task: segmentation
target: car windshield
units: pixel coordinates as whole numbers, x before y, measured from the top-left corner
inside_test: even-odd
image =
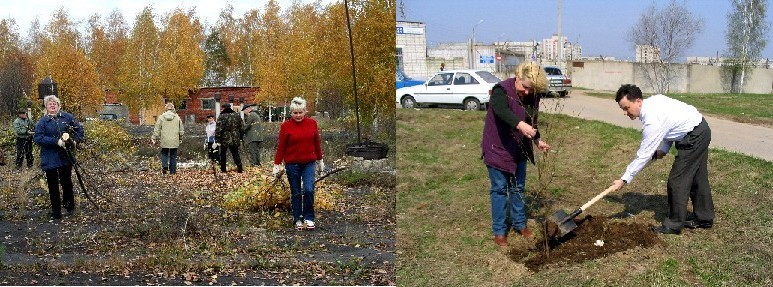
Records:
[[[561,70],[557,68],[551,67],[546,67],[545,70],[548,75],[562,75]]]
[[[478,72],[474,72],[479,76],[485,81],[489,83],[497,83],[501,81],[498,77],[487,71],[476,71]]]

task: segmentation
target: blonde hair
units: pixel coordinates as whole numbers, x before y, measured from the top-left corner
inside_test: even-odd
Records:
[[[306,100],[300,97],[297,97],[293,98],[290,105],[290,109],[293,111],[304,110],[305,112],[306,108]]]
[[[545,72],[542,67],[535,62],[531,61],[527,61],[520,64],[516,67],[515,71],[515,75],[518,79],[525,80],[529,80],[531,83],[531,85],[537,93],[542,93],[547,91],[548,87],[547,76],[546,78]]]

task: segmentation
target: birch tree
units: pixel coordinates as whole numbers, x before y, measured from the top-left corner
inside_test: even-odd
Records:
[[[236,83],[247,86],[259,86],[258,82],[256,78],[260,64],[259,63],[260,51],[262,44],[261,32],[260,30],[263,25],[263,21],[259,12],[257,9],[251,9],[245,13],[243,18],[239,20],[237,25],[236,36],[233,43],[233,48],[230,53],[236,60],[234,67],[234,75]]]
[[[222,39],[218,30],[213,30],[207,37],[204,45],[205,59],[205,74],[203,82],[203,85],[209,87],[225,86],[229,77],[229,72],[231,65],[231,61],[226,49],[224,41]]]
[[[731,93],[742,93],[745,81],[749,76],[755,63],[761,59],[761,55],[767,44],[770,36],[770,23],[767,19],[767,0],[730,0],[733,9],[727,14],[728,22],[726,34],[727,45],[728,49],[725,53],[730,60],[725,70],[730,77],[731,89]]]
[[[136,18],[124,56],[122,57],[119,75],[119,81],[122,92],[119,96],[120,101],[127,105],[130,111],[135,112],[140,112],[149,107],[151,103],[160,101],[159,90],[155,83],[155,78],[159,75],[157,63],[159,44],[159,33],[154,21],[153,11],[151,7],[145,7],[143,10]]]
[[[204,41],[203,29],[198,19],[192,11],[186,13],[176,8],[165,20],[165,28],[160,35],[160,42],[158,54],[158,64],[159,72],[155,79],[157,87],[163,96],[179,104],[188,96],[188,91],[197,89],[204,75],[204,53],[201,46]]]
[[[98,14],[92,15],[88,21],[89,26],[88,49],[88,56],[95,65],[95,68],[99,78],[99,84],[102,90],[116,90],[120,87],[119,78],[121,61],[126,50],[128,39],[128,27],[122,15],[119,10],[114,10],[103,22]]]
[[[26,107],[26,103],[28,99],[23,96],[26,94],[31,94],[30,88],[33,83],[32,65],[31,60],[27,53],[24,53],[19,34],[15,32],[16,26],[14,19],[2,19],[0,22],[0,112],[4,115],[14,115],[17,108]]]
[[[684,7],[673,0],[665,7],[659,10],[654,4],[642,13],[637,23],[631,29],[627,39],[632,43],[634,48],[638,45],[653,47],[659,54],[659,59],[642,65],[645,71],[643,75],[645,79],[657,93],[668,93],[671,83],[676,77],[673,64],[693,45],[697,36],[703,29],[703,20]]]
[[[229,58],[225,69],[226,75],[225,80],[225,84],[235,86],[251,86],[249,71],[249,66],[242,68],[245,63],[249,64],[251,62],[243,60],[242,55],[244,45],[242,40],[244,33],[241,27],[243,20],[236,18],[233,14],[234,7],[229,4],[220,12],[218,20],[213,30],[217,31],[220,40],[225,50],[225,57]],[[243,72],[245,70],[248,72]]]
[[[80,118],[97,113],[104,96],[98,85],[98,79],[94,65],[86,56],[85,45],[82,41],[79,33],[76,28],[76,23],[70,20],[66,10],[60,9],[55,11],[51,21],[46,27],[45,36],[42,44],[40,57],[36,59],[35,69],[37,75],[51,76],[58,84],[59,95],[62,101],[62,108]]]
[[[298,83],[290,83],[287,76],[288,70],[287,64],[292,51],[287,50],[288,33],[289,27],[284,21],[285,17],[282,15],[280,7],[274,0],[270,0],[266,5],[264,14],[262,16],[262,25],[259,29],[259,39],[258,57],[253,60],[253,66],[258,68],[253,71],[254,77],[261,90],[257,97],[258,102],[265,100],[271,102],[284,102],[297,95],[291,95],[289,91],[290,86]]]
[[[394,56],[394,47],[392,43],[395,43],[394,23],[386,20],[395,18],[395,0],[354,0],[353,5],[354,11],[353,34],[355,46],[357,70],[358,95],[361,105],[360,112],[371,113],[365,119],[373,120],[392,121],[395,113],[394,100],[387,95],[393,94],[395,83],[386,79],[392,79],[395,73]]]
[[[286,81],[290,84],[287,91],[290,95],[296,95],[303,96],[309,104],[309,110],[315,110],[317,94],[320,89],[321,82],[318,79],[327,71],[323,67],[319,65],[319,52],[318,40],[315,28],[319,20],[319,13],[312,3],[303,5],[297,2],[290,7],[288,14],[289,26],[292,27],[289,33],[286,49],[293,52],[291,56],[287,58],[287,68]]]

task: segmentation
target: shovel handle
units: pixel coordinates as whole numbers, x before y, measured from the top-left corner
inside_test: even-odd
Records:
[[[605,196],[609,193],[615,190],[613,186],[610,186],[610,187],[589,201],[580,208],[583,211],[590,207],[592,205],[599,200]]]

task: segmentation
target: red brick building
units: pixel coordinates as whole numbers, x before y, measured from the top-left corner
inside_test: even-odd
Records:
[[[177,110],[178,115],[186,122],[206,122],[206,116],[211,114],[217,116],[219,115],[221,106],[226,103],[230,103],[235,111],[241,111],[244,106],[248,104],[253,104],[256,94],[261,90],[257,87],[208,87],[201,88],[194,92],[189,90],[188,98],[178,105]]]
[[[219,117],[221,106],[229,102],[235,111],[240,112],[245,105],[254,103],[255,96],[261,91],[259,87],[207,87],[200,88],[195,91],[189,90],[188,95],[181,103],[176,104],[176,111],[185,123],[202,122],[206,122],[206,116],[211,114]],[[139,113],[135,112],[128,114],[129,121],[134,124],[146,124],[150,125],[154,124],[158,116],[164,112],[162,103],[151,107]],[[266,120],[270,117],[273,121],[282,120],[288,113],[286,108],[287,103],[268,103],[269,107],[261,106],[261,112]],[[116,92],[107,90],[105,94],[104,106],[109,106],[120,105]],[[165,104],[169,99],[163,99]]]

